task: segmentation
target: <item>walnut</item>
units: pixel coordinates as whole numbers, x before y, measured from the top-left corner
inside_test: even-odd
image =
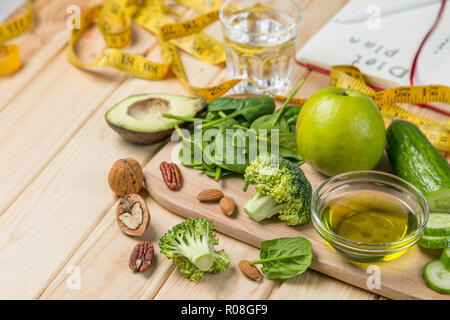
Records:
[[[128,194],[135,193],[139,193],[144,184],[144,176],[142,168],[138,162],[135,159],[129,158],[118,160],[114,163],[109,173],[108,180],[111,189],[116,195],[120,196],[124,196]]]
[[[145,232],[148,227],[150,223],[150,214],[147,207],[146,202],[142,197],[136,194],[131,194],[122,198],[116,208],[116,220],[121,230],[126,234],[132,236],[141,236]]]

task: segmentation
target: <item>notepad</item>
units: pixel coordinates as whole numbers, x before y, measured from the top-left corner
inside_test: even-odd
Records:
[[[410,71],[414,57],[424,37],[433,24],[439,11],[440,3],[436,3],[384,16],[378,16],[376,5],[380,6],[392,0],[351,0],[315,34],[296,54],[296,60],[308,66],[328,70],[334,65],[355,65],[364,73],[369,83],[381,88],[388,88],[400,85],[410,85]],[[414,80],[415,85],[439,84],[450,86],[450,2],[446,7],[438,25],[422,50],[416,69]],[[350,23],[340,23],[335,21],[339,15],[362,11],[371,10],[371,17],[365,21]],[[450,106],[446,105],[445,109],[450,111]]]

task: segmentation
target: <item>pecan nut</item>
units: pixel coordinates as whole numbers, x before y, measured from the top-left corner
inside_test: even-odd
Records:
[[[149,267],[152,261],[154,254],[154,249],[153,245],[149,242],[139,242],[135,247],[132,252],[130,256],[129,265],[130,269],[136,272],[142,272],[146,271]]]
[[[175,163],[170,163],[170,164],[164,161],[160,164],[160,168],[162,175],[164,181],[167,187],[171,190],[180,190],[182,185],[182,178],[181,173],[178,167]]]

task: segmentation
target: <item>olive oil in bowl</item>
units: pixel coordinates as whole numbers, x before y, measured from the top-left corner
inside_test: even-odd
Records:
[[[355,171],[334,176],[323,183],[314,191],[312,199],[312,222],[317,232],[332,249],[350,261],[368,263],[392,260],[400,256],[416,243],[421,236],[429,215],[426,200],[417,188],[402,179],[391,174],[375,171]]]
[[[342,237],[354,241],[375,244],[398,242],[413,233],[417,230],[417,219],[408,206],[399,199],[395,197],[382,192],[365,190],[361,191],[355,191],[346,193],[337,198],[330,201],[325,208],[321,216],[323,224],[331,231]]]

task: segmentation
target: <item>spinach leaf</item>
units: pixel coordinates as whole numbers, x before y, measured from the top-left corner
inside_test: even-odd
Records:
[[[250,127],[256,130],[261,129],[268,129],[266,130],[274,129],[278,129],[282,132],[294,132],[297,119],[299,113],[302,106],[288,106],[285,110],[283,115],[279,119],[275,125],[273,125],[273,121],[278,115],[282,111],[279,108],[275,113],[262,116],[253,121]]]
[[[224,121],[219,123],[215,126],[213,127],[218,128],[222,130],[225,129],[232,129],[234,125],[239,125],[240,123],[234,119],[232,118],[228,119],[227,119]]]
[[[241,98],[234,98],[226,97],[215,99],[208,104],[207,111],[205,118],[186,117],[168,114],[164,114],[163,117],[188,122],[203,122],[204,125],[208,127],[213,127],[217,123],[219,123],[227,119],[235,118],[239,118],[244,121],[244,120],[250,123],[261,115],[272,114],[275,109],[275,101],[269,96],[253,96],[255,97]],[[226,117],[218,117],[220,112],[226,115]]]
[[[251,125],[251,129],[253,129],[257,132],[259,136],[268,137],[270,142],[274,141],[278,141],[278,154],[283,157],[293,159],[297,164],[301,164],[303,160],[297,149],[296,141],[295,128],[298,115],[301,108],[300,106],[291,106],[286,108],[283,114],[273,126],[273,121],[281,110],[279,109],[274,113],[269,115],[265,115],[255,120]],[[262,130],[263,129],[267,130],[265,134]]]
[[[230,128],[237,123],[233,118],[226,121],[222,122],[220,128],[215,128],[206,135],[201,131],[197,131],[188,138],[182,136],[182,148],[180,149],[179,156],[183,165],[188,166],[201,171],[207,175],[213,177],[218,181],[221,177],[234,172],[239,173],[243,173],[249,164],[249,158],[247,153],[248,145],[245,134],[241,129],[231,134],[226,132],[226,129]],[[232,157],[230,160],[230,154]]]
[[[242,108],[243,100],[243,99],[234,98],[226,97],[222,97],[224,98],[219,98],[214,100],[209,103],[207,109],[208,113],[211,112],[225,111],[234,110],[232,111]]]
[[[215,164],[216,165],[224,169],[234,172],[243,173],[249,164],[250,160],[247,153],[248,147],[248,143],[245,136],[241,131],[237,131],[233,134],[226,134],[224,130],[221,129],[220,136],[217,136],[213,143],[208,146],[210,148],[211,157]],[[234,158],[229,159],[230,154]]]
[[[214,103],[210,110],[208,105],[208,112],[223,112],[227,115],[219,119],[206,122],[203,127],[206,128],[214,127],[221,122],[231,118],[238,118],[245,119],[245,121],[251,123],[260,116],[273,113],[275,109],[275,102],[270,96],[258,96],[256,97],[242,98],[220,98],[211,102],[210,105],[215,101],[225,99],[219,103]],[[234,110],[230,113],[228,112]]]
[[[312,260],[312,245],[308,239],[301,237],[294,237],[290,238],[286,237],[261,242],[260,259],[251,262],[250,265],[263,264],[261,271],[272,279],[287,279],[298,275],[304,272],[309,266]]]
[[[290,106],[286,108],[283,115],[290,126],[294,126],[294,132],[297,121],[298,116],[301,109],[301,106]],[[277,109],[277,112],[279,112],[282,110],[278,111]]]
[[[303,163],[303,159],[298,151],[297,146],[295,133],[279,133],[277,134],[272,134],[270,138],[271,140],[278,141],[278,153],[280,156],[294,160],[293,162],[299,165]]]
[[[238,110],[243,117],[250,123],[251,123],[260,116],[273,113],[275,109],[275,102],[271,97],[267,96],[259,96],[255,97],[243,98],[243,105]]]
[[[276,125],[272,125],[272,123],[274,118],[274,114],[267,114],[269,115],[265,115],[258,118],[251,124],[250,129],[255,129],[258,133],[262,128],[268,131],[269,134],[272,129],[277,129],[281,132],[290,132],[290,128],[289,124],[284,116],[282,116]]]

